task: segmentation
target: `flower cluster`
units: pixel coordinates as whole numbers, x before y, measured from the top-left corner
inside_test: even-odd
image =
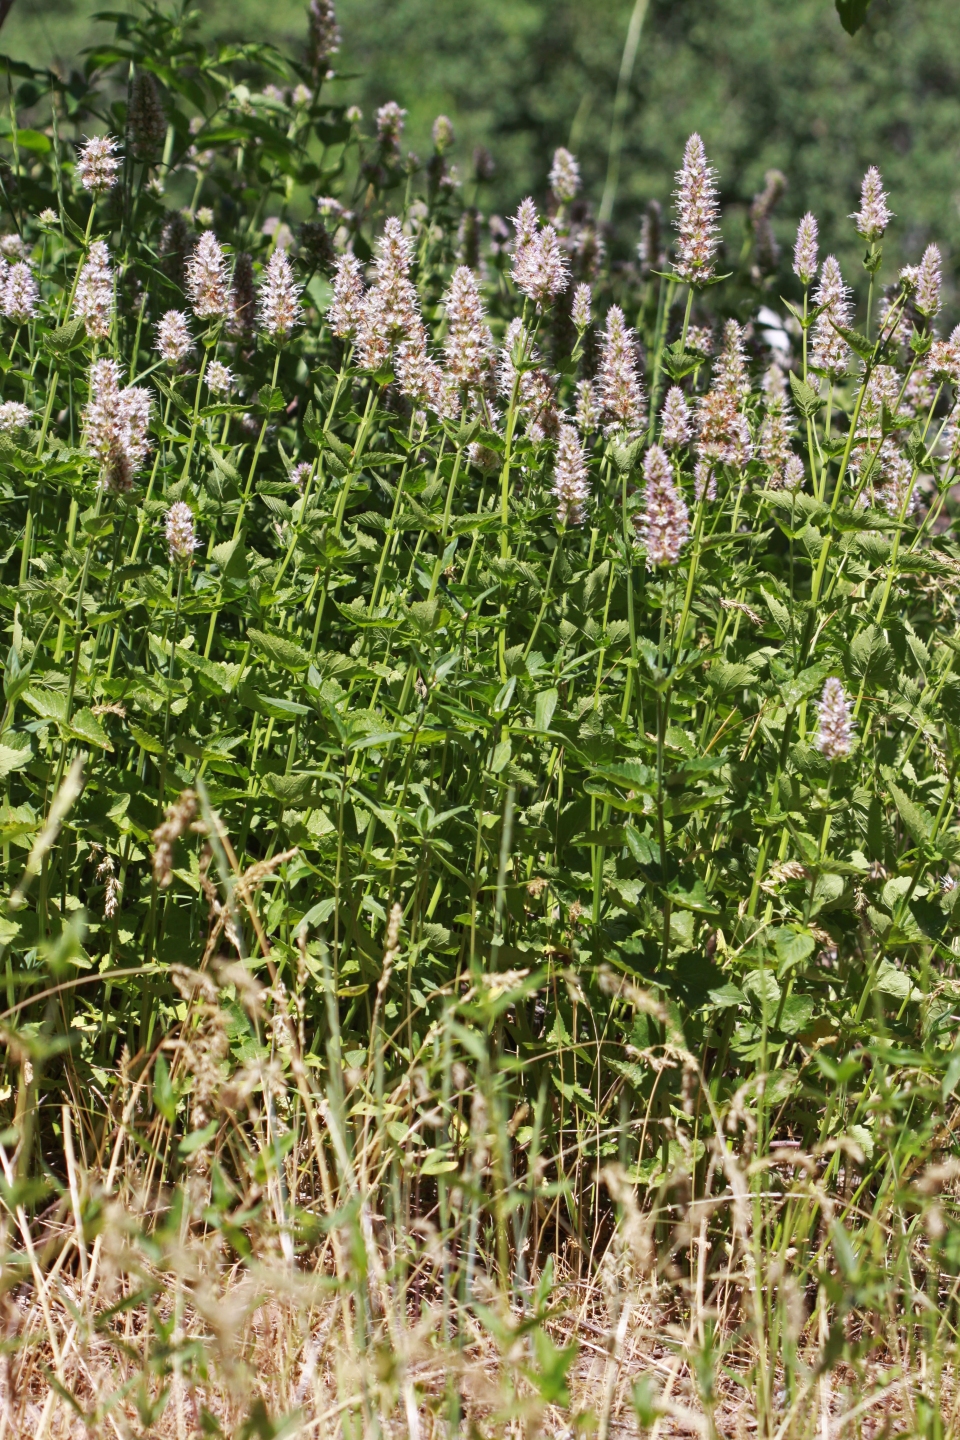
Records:
[[[271,256],[266,267],[260,291],[259,321],[264,331],[280,342],[284,341],[293,329],[302,322],[301,289],[294,279],[292,266],[285,251],[277,247]]]
[[[186,291],[195,315],[201,319],[214,319],[227,317],[232,311],[229,270],[225,254],[222,247],[214,234],[208,231],[201,235],[193,251],[187,260],[185,270]]]
[[[168,310],[161,318],[157,326],[157,349],[164,362],[171,367],[177,367],[190,352],[193,342],[189,327],[188,318],[184,313],[176,310]]]
[[[17,325],[27,324],[36,314],[39,301],[39,288],[28,262],[20,261],[8,267],[2,281],[2,312]]]
[[[308,62],[315,81],[326,78],[328,63],[331,57],[339,51],[341,43],[341,34],[336,15],[333,0],[310,0],[308,11],[308,42],[307,46]]]
[[[635,436],[645,425],[645,402],[638,371],[639,353],[637,341],[633,331],[627,325],[622,309],[612,305],[607,313],[599,375],[600,409],[608,434],[623,433],[627,436]]]
[[[235,378],[231,369],[219,360],[212,360],[206,369],[206,383],[212,395],[219,396],[225,396],[231,391],[235,383]]]
[[[77,174],[83,188],[95,196],[105,194],[113,188],[117,181],[122,162],[117,156],[118,142],[111,136],[96,136],[88,139],[79,149],[77,161]]]
[[[676,483],[669,457],[663,448],[654,444],[647,451],[644,462],[644,508],[637,522],[639,536],[646,550],[647,569],[675,565],[689,536],[689,515],[685,501]]]
[[[553,492],[557,507],[557,517],[561,524],[582,524],[585,504],[589,495],[589,483],[586,458],[579,434],[575,426],[566,423],[559,426]]]
[[[445,301],[447,328],[445,350],[448,373],[458,389],[467,392],[480,392],[488,388],[494,352],[494,341],[485,317],[476,275],[467,266],[460,266],[453,273]]]
[[[121,389],[119,364],[115,361],[102,358],[91,366],[89,381],[89,400],[84,412],[84,430],[87,447],[100,464],[102,481],[106,488],[117,491],[129,489],[135,474],[146,456],[148,447],[147,436],[152,406],[150,392],[143,387],[131,386]]]
[[[863,179],[861,194],[861,209],[848,217],[855,221],[858,232],[871,244],[875,244],[884,234],[893,216],[887,204],[887,195],[883,188],[882,179],[879,169],[875,166],[870,166]]]
[[[114,277],[109,249],[105,241],[95,241],[90,247],[88,257],[81,270],[77,284],[74,305],[75,316],[83,319],[87,335],[100,340],[109,338],[113,322],[114,302]]]
[[[817,709],[818,717],[818,728],[816,739],[817,749],[830,760],[846,759],[853,752],[854,724],[848,699],[841,681],[831,676],[825,683]]]
[[[846,374],[850,357],[850,347],[840,330],[850,328],[852,319],[849,300],[850,290],[844,283],[839,263],[835,256],[829,254],[823,262],[818,288],[815,293],[815,304],[823,309],[815,324],[811,363],[814,368],[824,371],[830,379],[840,379]]]
[[[576,159],[569,150],[562,147],[555,151],[549,177],[550,186],[554,196],[561,203],[567,203],[573,200],[580,190],[581,182],[579,167]]]
[[[546,309],[566,288],[569,280],[569,268],[555,228],[549,224],[540,227],[538,214],[532,200],[528,198],[521,205],[514,219],[515,237],[512,276],[518,290],[535,304],[538,310]]]
[[[165,534],[171,564],[185,566],[191,564],[198,542],[196,537],[193,513],[189,506],[184,501],[177,501],[168,509],[165,525]]]
[[[677,175],[677,225],[679,236],[677,271],[681,278],[696,284],[709,280],[714,272],[714,261],[719,242],[719,212],[714,170],[708,164],[704,146],[699,134],[692,134],[687,142],[682,166]]]
[[[31,412],[27,406],[21,402],[7,401],[0,403],[0,433],[11,434],[27,428],[31,419]]]
[[[742,470],[752,458],[753,448],[749,419],[744,408],[750,389],[744,354],[743,331],[736,321],[730,319],[724,327],[723,347],[714,367],[713,382],[709,391],[698,401],[696,422],[698,456],[710,469],[718,463]]]
[[[792,417],[787,395],[785,375],[780,366],[775,363],[767,371],[763,384],[765,414],[761,429],[759,450],[761,458],[768,467],[768,484],[771,489],[798,488],[789,482],[796,479],[796,467],[792,466],[789,480],[786,472],[791,458],[790,443],[792,431]]]

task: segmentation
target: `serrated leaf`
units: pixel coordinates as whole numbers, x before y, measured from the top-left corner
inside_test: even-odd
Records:
[[[812,953],[815,947],[815,941],[812,935],[794,930],[788,927],[779,927],[772,932],[774,945],[779,963],[779,972],[781,977],[790,969],[800,963]]]
[[[31,761],[32,753],[28,735],[18,736],[10,737],[17,741],[23,740],[23,745],[0,743],[0,779],[4,779],[10,774],[25,767]]]
[[[804,381],[791,370],[789,376],[790,384],[794,402],[802,415],[806,418],[811,418],[822,408],[825,403],[814,388]]]
[[[559,695],[557,689],[552,688],[537,694],[535,704],[534,726],[536,730],[542,733],[548,731],[557,706]]]
[[[933,817],[921,806],[912,800],[897,785],[890,783],[890,791],[902,820],[912,838],[921,845],[929,841],[933,828]]]
[[[83,708],[73,713],[69,725],[69,730],[75,736],[98,748],[112,753],[114,748],[99,718],[88,708]]]
[[[821,687],[835,667],[825,664],[817,664],[804,670],[797,676],[782,684],[780,690],[787,712],[794,710],[802,700]]]
[[[872,357],[875,347],[873,342],[856,330],[843,327],[831,322],[835,330],[839,333],[858,356],[866,361]]]
[[[56,355],[63,355],[82,342],[86,338],[85,321],[81,318],[75,318],[58,327],[43,337],[44,347]]]
[[[790,995],[784,1002],[775,1023],[780,1031],[788,1035],[796,1035],[807,1029],[812,1021],[815,1007],[813,999],[808,996]]]
[[[761,1008],[771,1012],[779,1003],[781,995],[780,987],[773,973],[769,970],[756,969],[748,973],[741,982],[744,994]]]
[[[253,628],[248,628],[247,636],[259,651],[280,666],[295,673],[306,670],[310,664],[310,655],[299,646],[281,636],[271,635]]]

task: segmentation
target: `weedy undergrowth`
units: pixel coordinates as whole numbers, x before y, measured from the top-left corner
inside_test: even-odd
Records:
[[[954,533],[960,336],[942,337],[940,258],[934,245],[896,279],[882,269],[888,200],[873,169],[853,218],[866,250],[858,302],[805,216],[789,267],[777,242],[784,177],[771,173],[741,237],[721,228],[715,177],[695,135],[678,172],[672,227],[651,201],[639,244],[596,223],[573,155],[558,150],[544,198],[524,200],[511,224],[483,211],[490,156],[458,173],[452,124],[439,116],[427,162],[403,150],[403,110],[385,103],[370,134],[332,69],[340,39],[330,0],[313,0],[301,58],[256,43],[207,52],[189,11],[146,6],[66,80],[10,61],[3,186],[0,517],[4,617],[2,974],[3,1433],[145,1435],[702,1433],[943,1435],[957,1430],[957,898],[960,547]]]

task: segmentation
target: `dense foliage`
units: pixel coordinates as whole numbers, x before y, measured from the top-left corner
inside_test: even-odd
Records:
[[[856,217],[870,300],[857,326],[838,262],[819,258],[812,217],[801,228],[789,296],[770,310],[772,181],[736,253],[718,251],[713,174],[694,135],[678,178],[679,232],[649,212],[639,268],[614,268],[566,153],[510,229],[485,225],[448,170],[450,123],[439,118],[426,166],[404,153],[402,111],[385,105],[372,135],[323,89],[335,22],[319,0],[302,64],[259,44],[208,51],[185,15],[151,10],[92,53],[83,85],[14,66],[14,101],[41,118],[7,136],[0,540],[7,649],[1,734],[6,1105],[1,1193],[21,1242],[44,1195],[73,1231],[85,1299],[110,1232],[103,1207],[122,1174],[146,1211],[131,1275],[172,1267],[214,1331],[207,1291],[181,1258],[190,1228],[219,1237],[218,1275],[255,1258],[313,1259],[336,1278],[349,1350],[381,1329],[399,1355],[403,1317],[432,1295],[445,1342],[470,1307],[509,1358],[519,1332],[536,1348],[525,1374],[545,1406],[566,1404],[567,1355],[546,1334],[551,1275],[601,1276],[622,1349],[636,1276],[680,1284],[703,1412],[717,1407],[713,1328],[741,1359],[761,1424],[798,1417],[828,1369],[948,1343],[958,1251],[947,1196],[957,1058],[956,902],[960,550],[953,530],[960,339],[937,337],[941,260],[934,246],[894,281],[883,268],[886,197],[871,173]],[[195,1350],[174,1344],[163,1307],[139,1413],[145,1426],[169,1368],[204,1378]],[[6,1284],[39,1283],[35,1253],[7,1232]],[[401,1400],[412,1432],[418,1401],[403,1370],[378,1372],[379,1402]],[[522,1333],[483,1305],[482,1275],[530,1317]],[[893,1340],[880,1277],[889,1269],[912,1309]],[[433,1226],[447,1247],[428,1278],[410,1247]],[[921,1431],[940,1400],[932,1361],[910,1419]],[[306,189],[319,198],[311,221],[291,227],[290,202]],[[67,1382],[53,1319],[43,1311],[61,1394]],[[634,1402],[644,1425],[661,1413],[650,1386]],[[80,1198],[70,1127],[92,1181]],[[464,1397],[439,1388],[455,1421]]]
[[[943,244],[951,307],[955,256],[960,250],[960,218],[955,171],[960,122],[960,14],[950,0],[873,0],[864,28],[851,38],[843,30],[832,0],[797,0],[788,6],[763,0],[649,0],[625,97],[622,156],[614,215],[619,259],[632,257],[642,206],[652,197],[668,203],[677,157],[689,132],[700,132],[721,175],[728,238],[739,247],[747,208],[772,166],[782,170],[790,185],[774,229],[785,248],[797,218],[808,208],[818,215],[826,249],[839,253],[853,279],[861,258],[847,216],[863,171],[881,156],[897,212],[886,238],[887,255],[904,264],[928,238]],[[440,111],[452,116],[458,136],[453,156],[469,185],[474,146],[485,145],[498,164],[481,203],[509,215],[523,196],[539,189],[556,145],[568,145],[578,154],[589,189],[598,202],[606,186],[614,100],[634,0],[600,0],[589,6],[573,0],[478,0],[467,8],[453,0],[344,0],[339,8],[344,40],[328,95],[362,105],[369,118],[383,102],[394,99],[409,110],[407,135],[414,150],[429,154],[431,121]],[[2,31],[3,48],[20,60],[56,64],[64,76],[83,66],[77,55],[97,38],[96,5],[75,0],[16,0]],[[267,8],[248,0],[208,1],[202,8],[204,33],[210,44],[258,37],[295,51],[302,43],[301,0],[277,0]]]

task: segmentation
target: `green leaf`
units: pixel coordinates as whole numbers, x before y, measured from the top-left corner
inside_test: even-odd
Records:
[[[163,746],[160,740],[151,735],[141,727],[133,722],[129,722],[128,727],[131,737],[139,747],[148,753],[159,755],[163,753]]]
[[[683,348],[679,339],[666,347],[663,353],[663,367],[666,372],[674,381],[678,381],[704,364],[704,356],[700,353]]]
[[[83,708],[73,714],[69,726],[70,732],[75,736],[98,748],[113,753],[114,747],[98,717],[94,715],[89,708]]]
[[[247,638],[251,640],[258,650],[279,665],[295,673],[306,670],[311,663],[309,654],[299,646],[281,636],[271,635],[253,628],[247,628]]]
[[[933,818],[923,807],[916,804],[896,785],[890,782],[890,791],[902,820],[911,837],[921,846],[929,840],[933,829]]]
[[[868,360],[872,357],[875,348],[874,343],[858,331],[834,324],[833,328],[838,331],[848,344],[861,359]]]
[[[54,720],[59,724],[66,724],[67,712],[67,699],[65,693],[44,688],[36,688],[30,687],[24,692],[22,697],[29,707],[41,718]]]
[[[4,779],[10,774],[25,767],[31,761],[32,753],[28,735],[13,735],[10,739],[23,744],[0,744],[0,779]]]
[[[855,34],[864,24],[871,0],[836,0],[836,8],[843,28],[851,35]]]
[[[808,996],[791,995],[784,1002],[779,1013],[779,1019],[776,1023],[779,1030],[788,1035],[796,1035],[807,1029],[812,1022],[815,1008],[813,999]]]
[[[218,1119],[213,1119],[202,1129],[186,1135],[180,1142],[178,1147],[179,1153],[182,1157],[187,1157],[206,1147],[216,1135],[220,1123]]]
[[[822,408],[825,403],[814,388],[805,382],[794,372],[790,370],[789,377],[793,398],[798,410],[806,418],[812,418]]]
[[[85,324],[82,318],[77,318],[68,321],[47,334],[43,338],[44,347],[56,355],[63,355],[81,343],[86,337]]]
[[[824,682],[835,668],[827,664],[817,664],[804,670],[800,674],[781,685],[780,689],[784,704],[788,712],[793,710],[807,697],[822,686]]]
[[[890,960],[886,959],[881,963],[877,976],[876,987],[879,992],[891,999],[901,1002],[919,997],[919,992],[915,988],[909,975],[895,966]]]
[[[772,1012],[779,1003],[781,996],[780,987],[773,973],[769,970],[756,969],[748,973],[743,979],[742,988],[746,996],[762,1009]]]
[[[719,914],[717,906],[713,904],[708,895],[701,879],[697,877],[688,890],[679,889],[679,886],[671,886],[665,893],[675,906],[697,912],[709,914]]]
[[[816,943],[812,935],[786,927],[779,927],[772,931],[772,937],[779,964],[779,974],[782,978],[788,970],[799,964],[813,952]]]
[[[944,1102],[953,1094],[960,1080],[960,1048],[951,1054],[945,1070],[941,1088],[942,1098]]]
[[[268,773],[263,775],[263,787],[268,794],[288,805],[306,805],[316,793],[317,779],[314,774],[280,774]]]
[[[168,1124],[172,1125],[176,1120],[177,1099],[172,1086],[168,1067],[164,1056],[159,1054],[154,1066],[154,1087],[153,1092],[154,1104]]]
[[[223,575],[231,579],[243,579],[247,573],[246,553],[242,537],[237,538],[217,544],[211,551],[211,558],[220,569]]]
[[[708,998],[715,1008],[721,1010],[745,1004],[746,997],[743,990],[731,982],[721,987],[708,991]]]
[[[535,701],[535,709],[534,726],[537,731],[543,733],[548,731],[557,706],[559,696],[557,688],[552,688],[537,694]]]

